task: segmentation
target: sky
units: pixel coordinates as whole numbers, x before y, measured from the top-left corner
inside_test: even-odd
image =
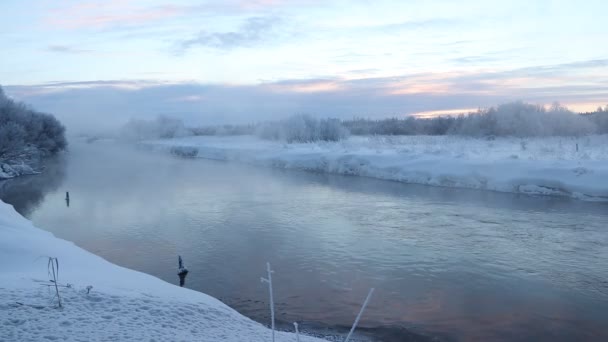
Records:
[[[467,111],[515,100],[546,104],[557,101],[575,110],[591,110],[608,103],[608,26],[605,22],[608,2],[602,0],[570,1],[525,1],[459,0],[398,1],[236,0],[213,1],[163,0],[30,0],[2,0],[0,15],[2,51],[0,55],[0,83],[8,95],[28,103],[38,109],[56,114],[69,128],[104,127],[136,117],[175,116],[194,124],[240,123],[274,119],[299,113],[346,118],[359,117],[386,117]]]

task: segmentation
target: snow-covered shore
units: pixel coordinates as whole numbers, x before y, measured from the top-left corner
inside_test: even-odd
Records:
[[[8,179],[24,175],[30,175],[40,173],[35,171],[32,167],[23,162],[16,163],[0,162],[0,180]]]
[[[417,136],[395,137],[380,136],[366,137],[352,137],[345,141],[291,144],[261,140],[251,136],[223,137],[189,137],[142,142],[144,146],[183,155],[210,159],[236,161],[258,165],[370,177],[410,183],[517,193],[561,196],[594,201],[608,201],[608,135],[596,135],[579,138],[558,137],[542,138],[497,138],[492,140],[442,136]]]
[[[176,286],[149,275],[117,266],[66,241],[56,238],[50,233],[37,228],[15,211],[11,206],[0,201],[0,341],[118,341],[122,340],[145,341],[270,341],[271,330],[241,315],[218,300],[205,294]],[[71,284],[70,288],[59,288],[64,308],[57,308],[53,298],[54,290],[42,284],[49,284],[47,256],[57,257],[59,261],[59,284]],[[277,341],[295,341],[295,335],[281,332],[277,334]],[[301,340],[312,342],[321,340],[301,335]],[[88,285],[93,287],[89,294],[86,289]]]

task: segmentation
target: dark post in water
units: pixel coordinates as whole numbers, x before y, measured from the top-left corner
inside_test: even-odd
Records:
[[[180,287],[183,287],[185,283],[185,279],[188,272],[187,268],[184,267],[182,258],[180,257],[182,256],[178,256],[178,274],[180,281]]]

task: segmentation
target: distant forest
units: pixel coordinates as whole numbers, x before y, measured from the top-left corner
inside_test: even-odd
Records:
[[[608,106],[589,113],[575,113],[556,103],[548,108],[519,101],[504,104],[475,112],[453,116],[441,116],[430,118],[419,118],[412,116],[401,118],[371,119],[357,118],[345,120],[327,118],[321,119],[306,115],[295,115],[282,120],[251,124],[209,126],[186,128],[181,120],[161,116],[153,120],[132,120],[123,127],[121,136],[129,140],[161,139],[192,135],[201,136],[255,135],[262,139],[289,142],[338,141],[352,135],[453,135],[475,137],[506,137],[580,136],[592,134],[608,134]]]
[[[558,104],[553,104],[548,110],[542,106],[518,102],[513,102],[486,109],[481,109],[474,113],[463,114],[456,116],[440,116],[432,118],[420,118],[410,117],[403,119],[394,118],[377,120],[363,119],[346,120],[341,123],[354,135],[368,135],[372,134],[389,135],[455,135],[479,137],[498,136],[532,137],[541,136],[578,136],[592,134],[608,134],[608,106],[604,109],[600,108],[595,112],[577,114]]]
[[[608,106],[604,108],[599,107],[596,112],[582,113],[575,113],[556,103],[549,108],[519,101],[455,116],[440,116],[432,118],[417,118],[413,116],[402,118],[373,119],[355,118],[348,120],[326,119],[315,119],[307,115],[297,115],[282,121],[243,125],[232,125],[197,127],[192,129],[192,135],[257,135],[262,138],[275,140],[280,139],[290,142],[297,141],[301,142],[322,140],[333,141],[340,140],[349,134],[356,135],[456,135],[476,137],[501,136],[529,137],[546,136],[578,136],[592,134],[608,134]]]

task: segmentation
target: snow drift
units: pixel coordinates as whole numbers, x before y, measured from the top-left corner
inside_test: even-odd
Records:
[[[259,140],[252,136],[236,137],[191,137],[143,142],[143,146],[170,151],[175,154],[211,159],[243,162],[258,165],[370,177],[409,183],[519,193],[562,196],[593,201],[608,201],[608,135],[597,135],[580,138],[565,137],[480,139],[449,136],[420,136],[392,137],[384,136],[352,137],[345,141],[289,144]]]

